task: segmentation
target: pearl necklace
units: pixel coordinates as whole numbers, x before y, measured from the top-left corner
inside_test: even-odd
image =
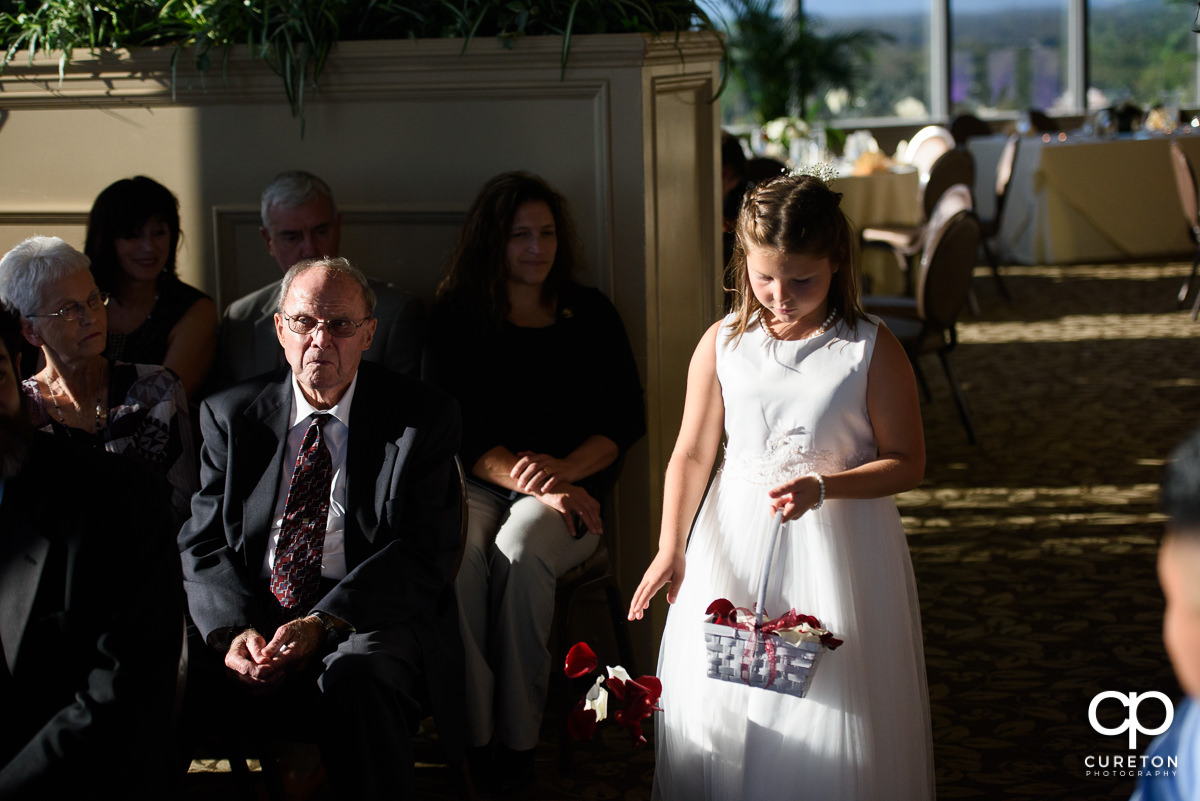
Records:
[[[820,326],[812,333],[804,337],[793,340],[789,340],[774,333],[764,319],[760,316],[760,323],[769,337],[778,341],[807,341],[815,338],[826,332],[837,316],[837,310],[831,310]]]
[[[103,401],[103,392],[96,398],[95,411],[95,418],[92,433],[98,432],[104,428],[106,416]],[[58,402],[51,381],[45,381],[47,391],[60,422],[65,427],[69,427],[65,420],[63,412]],[[65,396],[70,397],[60,378],[58,382]],[[74,406],[82,416],[83,411],[82,407]]]

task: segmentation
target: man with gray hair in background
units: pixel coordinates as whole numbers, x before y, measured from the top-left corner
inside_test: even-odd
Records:
[[[262,193],[260,232],[268,252],[284,273],[301,260],[340,256],[341,216],[336,207],[331,189],[323,180],[305,171],[293,170],[278,174]],[[279,368],[285,363],[277,341],[274,319],[281,283],[276,281],[229,304],[221,321],[216,369],[218,389]],[[372,345],[362,357],[414,378],[420,376],[425,318],[424,306],[416,296],[377,279],[368,281],[377,298],[374,315],[378,322]]]

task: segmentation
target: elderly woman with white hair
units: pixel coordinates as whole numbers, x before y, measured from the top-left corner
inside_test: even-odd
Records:
[[[191,496],[198,487],[198,472],[187,400],[178,376],[163,366],[111,361],[105,357],[108,295],[99,290],[89,268],[89,258],[55,236],[27,238],[0,259],[0,302],[21,316],[21,331],[27,341],[42,351],[46,366],[21,385],[29,400],[33,426],[56,435],[67,436],[152,465],[165,476],[171,488],[172,506],[180,522],[187,517]]]

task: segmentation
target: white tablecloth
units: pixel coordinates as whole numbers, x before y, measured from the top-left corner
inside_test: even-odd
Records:
[[[872,225],[919,225],[922,215],[918,200],[919,178],[916,171],[912,169],[898,172],[882,172],[859,176],[842,176],[833,180],[832,187],[843,194],[842,208],[858,229]]]
[[[843,194],[841,206],[855,226],[857,233],[867,226],[878,225],[917,226],[923,221],[919,200],[919,178],[915,169],[898,172],[882,172],[859,176],[843,176],[832,181],[832,188]],[[895,258],[891,253],[877,248],[863,249],[862,271],[872,279],[872,291],[878,294],[903,292],[904,281],[897,268]]]
[[[1009,189],[999,238],[1001,258],[1009,263],[1046,264],[1116,261],[1149,258],[1185,257],[1195,252],[1184,219],[1169,159],[1169,137],[1125,138],[1101,141],[1070,136],[1062,143],[1052,135],[1048,143],[1040,137],[1026,137],[1020,144]],[[977,160],[976,203],[982,217],[991,216],[996,165],[1003,140],[997,136],[970,140],[969,148]],[[1200,136],[1186,135],[1177,137],[1194,164],[1200,167]]]

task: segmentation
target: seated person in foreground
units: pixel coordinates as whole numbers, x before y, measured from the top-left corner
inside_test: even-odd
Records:
[[[162,364],[178,375],[189,398],[196,395],[208,377],[215,357],[217,309],[210,297],[179,279],[176,274],[176,257],[181,235],[177,199],[166,187],[147,177],[139,176],[115,182],[98,195],[89,214],[85,248],[98,287],[111,295],[113,303],[109,310],[106,354],[110,359],[139,364]]]
[[[341,214],[337,211],[331,189],[323,180],[309,173],[297,170],[280,173],[266,188],[261,198],[261,234],[268,252],[283,273],[302,260],[340,256]],[[274,316],[278,306],[280,282],[274,282],[231,303],[221,321],[218,351],[218,381],[221,388],[283,366],[284,359],[275,337]],[[420,375],[426,310],[418,297],[382,281],[367,279],[376,297],[376,332],[363,358],[417,379]]]
[[[457,404],[439,391],[361,358],[375,336],[374,295],[363,274],[344,259],[319,259],[297,264],[285,275],[274,329],[289,366],[207,398],[200,409],[203,437],[201,486],[179,539],[189,608],[200,638],[192,651],[200,707],[221,710],[216,722],[264,736],[304,720],[316,725],[325,768],[339,793],[348,799],[411,798],[414,775],[410,738],[421,718],[426,682],[436,718],[448,724],[461,714],[462,653],[451,581],[461,546],[460,488],[454,457],[460,434]]]
[[[20,342],[15,316],[0,310],[0,610],[0,642],[4,662],[0,663],[0,799],[118,798],[157,799],[170,797],[172,773],[178,770],[171,747],[171,713],[179,662],[183,617],[179,562],[168,508],[155,476],[136,462],[33,431],[11,357]]]
[[[21,243],[0,260],[0,301],[20,314],[24,339],[41,350],[45,366],[20,386],[28,399],[34,428],[133,458],[148,465],[165,477],[170,487],[172,507],[177,524],[187,518],[191,496],[198,487],[195,445],[186,397],[180,380],[170,369],[158,364],[131,364],[105,357],[108,296],[94,282],[88,258],[57,237],[33,237]]]
[[[497,775],[489,777],[504,790],[530,781],[551,669],[549,646],[557,578],[594,554],[602,532],[601,501],[612,487],[621,455],[645,433],[641,384],[629,343],[615,307],[600,291],[575,284],[571,272],[582,263],[565,199],[535,175],[508,172],[489,180],[473,203],[435,306],[429,341],[429,378],[455,395],[463,408],[464,431],[462,456],[469,473],[469,532],[462,566],[456,581],[467,658],[469,739],[477,772],[490,774],[488,745],[496,746]]]
[[[1200,642],[1200,430],[1196,430],[1174,450],[1168,463],[1162,487],[1162,506],[1169,518],[1166,533],[1159,554],[1159,576],[1166,602],[1163,631],[1164,641],[1178,680],[1188,698],[1176,707],[1170,728],[1152,742],[1143,756],[1145,772],[1131,801],[1189,801],[1200,797]],[[1172,757],[1177,760],[1175,767],[1165,769]]]

